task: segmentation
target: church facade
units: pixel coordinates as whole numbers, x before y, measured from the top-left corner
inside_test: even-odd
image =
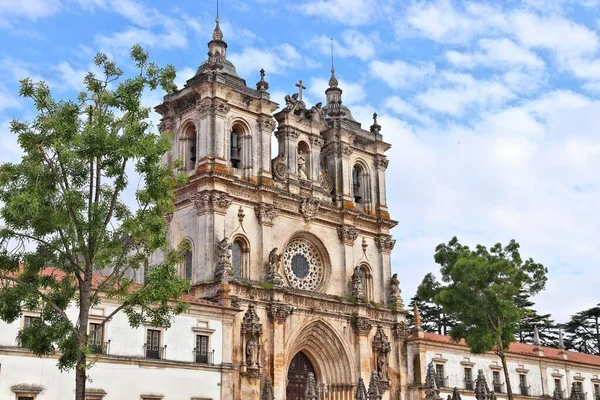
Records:
[[[233,399],[258,399],[264,385],[272,385],[275,399],[303,399],[310,376],[314,377],[321,399],[352,399],[359,376],[367,379],[376,370],[386,399],[398,399],[405,391],[407,368],[402,348],[406,328],[398,278],[391,274],[390,254],[395,242],[388,231],[397,224],[389,216],[386,199],[386,151],[391,146],[383,140],[376,114],[372,125],[365,130],[342,102],[342,92],[332,67],[329,88],[325,91],[326,104],[307,105],[303,100],[301,80],[297,85],[297,92],[286,97],[284,107],[272,102],[263,70],[255,87],[249,87],[227,58],[227,46],[217,20],[207,59],[183,88],[173,90],[156,109],[161,115],[160,132],[172,134],[172,149],[165,157],[165,162],[188,176],[188,183],[177,191],[174,214],[168,216],[169,240],[173,247],[187,241],[187,252],[180,273],[192,281],[192,295],[241,309],[230,330],[234,373],[223,389],[230,388]],[[277,140],[277,155],[270,154],[273,137]]]

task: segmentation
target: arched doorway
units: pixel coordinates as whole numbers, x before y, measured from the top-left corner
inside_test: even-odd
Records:
[[[286,393],[286,400],[303,400],[305,394],[309,373],[313,373],[318,383],[318,377],[316,376],[314,368],[311,362],[303,352],[298,352],[292,360],[288,369]]]

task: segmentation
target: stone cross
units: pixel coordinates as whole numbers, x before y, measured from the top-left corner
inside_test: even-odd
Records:
[[[302,101],[302,90],[307,88],[303,85],[303,84],[302,80],[299,80],[299,84],[298,82],[295,86],[299,88],[299,101]]]

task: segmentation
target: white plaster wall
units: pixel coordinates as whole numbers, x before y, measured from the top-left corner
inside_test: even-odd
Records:
[[[520,396],[519,377],[519,369],[527,370],[527,383],[530,395],[535,396],[552,395],[554,388],[554,374],[562,375],[562,388],[566,389],[565,396],[569,395],[574,376],[579,376],[583,378],[583,389],[587,394],[587,400],[593,400],[594,386],[593,380],[597,380],[600,373],[600,368],[580,364],[568,366],[565,361],[547,358],[529,357],[509,354],[507,364],[513,392],[516,396]],[[428,364],[435,359],[441,359],[448,360],[443,364],[448,387],[458,387],[461,391],[462,397],[468,399],[473,398],[472,392],[463,390],[465,386],[464,377],[464,366],[460,362],[467,361],[475,364],[471,367],[474,381],[479,369],[483,370],[489,387],[492,389],[492,365],[501,366],[500,358],[492,354],[477,355],[471,354],[466,348],[464,352],[452,347],[445,348],[436,346],[437,348],[426,350],[426,365],[422,365],[423,370],[423,377]],[[409,342],[407,352],[408,362],[408,376],[409,382],[414,382],[414,374],[412,360],[415,350]],[[502,391],[507,392],[503,370],[499,370],[501,383],[504,383]]]
[[[109,355],[131,357],[112,361],[117,363],[97,362],[89,372],[93,383],[88,384],[88,388],[101,388],[109,393],[103,400],[118,399],[138,399],[140,394],[156,393],[163,394],[167,398],[183,399],[194,397],[219,399],[219,384],[222,374],[215,369],[194,366],[190,369],[177,367],[162,367],[159,362],[151,362],[161,367],[148,368],[140,367],[138,362],[145,357],[146,326],[131,328],[125,314],[118,312],[105,326],[105,341],[111,340]],[[48,388],[36,399],[40,400],[49,399],[63,400],[66,394],[71,395],[74,390],[74,376],[72,372],[59,373],[55,358],[39,358],[28,355],[21,355],[23,350],[17,349],[15,339],[21,325],[22,317],[10,324],[0,321],[0,346],[11,347],[4,351],[0,348],[0,399],[11,399],[14,395],[9,388],[14,384],[35,384]],[[220,364],[223,359],[223,326],[221,321],[204,314],[193,305],[189,312],[175,317],[172,325],[169,329],[153,328],[162,330],[162,343],[167,345],[166,360],[174,361],[193,362],[196,332],[191,328],[200,327],[215,331],[210,334],[209,350],[214,350],[214,364]],[[105,304],[93,310],[92,314],[99,314],[103,308],[103,315],[108,315],[115,309],[115,305]],[[75,320],[78,310],[72,306],[66,313]]]
[[[141,394],[161,394],[166,399],[189,399],[193,397],[212,399],[220,399],[220,372],[216,370],[199,370],[172,368],[145,368],[137,365],[117,364],[98,362],[89,370],[91,381],[87,383],[87,388],[102,389],[108,393],[102,400],[139,399]],[[74,375],[73,371],[62,373],[56,368],[56,359],[8,355],[0,355],[0,361],[2,368],[0,383],[0,399],[14,399],[14,394],[11,390],[11,386],[19,384],[32,384],[41,386],[46,389],[37,396],[35,400],[62,400],[74,397]]]

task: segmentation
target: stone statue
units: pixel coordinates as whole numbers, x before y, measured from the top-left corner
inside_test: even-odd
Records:
[[[258,344],[253,338],[249,340],[248,341],[246,345],[246,365],[250,367],[255,366],[253,365],[257,364],[258,358]]]
[[[291,110],[294,109],[294,108],[298,102],[299,93],[295,93],[292,95],[287,95],[285,96],[286,108],[287,110]]]
[[[364,298],[365,294],[363,289],[364,285],[363,279],[360,268],[358,265],[354,268],[354,271],[352,277],[352,296],[356,298]]]
[[[390,295],[397,298],[400,298],[401,289],[400,288],[400,284],[397,275],[397,273],[394,273],[390,280]]]
[[[304,179],[305,180],[309,178],[307,178],[306,169],[306,159],[303,154],[304,153],[299,153],[298,162],[298,175],[300,179]]]
[[[277,254],[278,248],[273,248],[269,254],[268,261],[268,270],[267,279],[271,282],[277,287],[283,286],[283,280],[279,272],[280,268],[281,260],[282,256],[281,254]]]
[[[313,121],[318,122],[323,121],[324,117],[324,111],[322,107],[322,103],[320,102],[315,105],[309,110],[306,110],[305,115],[307,118]]]
[[[226,237],[221,240],[222,241],[217,242],[217,246],[219,253],[219,262],[222,263],[228,261],[231,256],[230,251],[231,253],[232,247],[232,243],[229,243],[228,239]]]
[[[379,353],[377,357],[377,371],[380,381],[387,381],[388,373],[388,364],[386,358],[385,360],[386,356],[384,353]]]

